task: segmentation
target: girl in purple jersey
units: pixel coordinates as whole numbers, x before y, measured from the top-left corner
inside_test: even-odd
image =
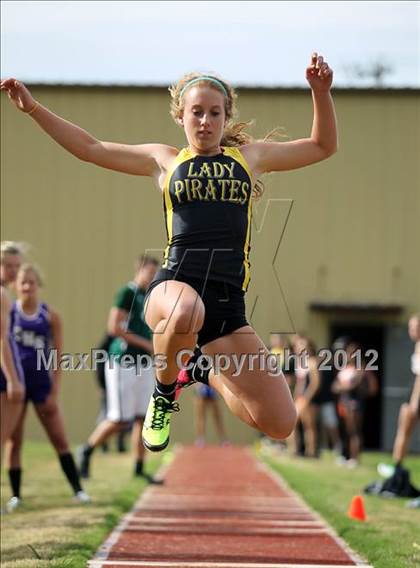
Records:
[[[17,346],[26,384],[26,401],[17,426],[11,438],[7,454],[7,460],[9,468],[9,477],[13,495],[8,504],[8,511],[13,510],[21,504],[20,490],[21,482],[21,451],[23,443],[24,424],[28,402],[32,402],[36,413],[58,455],[62,469],[75,495],[77,501],[87,503],[90,499],[82,489],[73,457],[70,451],[61,411],[57,401],[60,381],[60,369],[50,371],[40,357],[41,352],[44,356],[44,361],[48,360],[48,353],[53,348],[57,350],[57,358],[59,362],[62,345],[62,330],[61,319],[57,313],[39,300],[39,289],[42,283],[38,270],[32,264],[24,264],[19,270],[16,281],[17,300],[13,305],[11,312],[11,331]]]

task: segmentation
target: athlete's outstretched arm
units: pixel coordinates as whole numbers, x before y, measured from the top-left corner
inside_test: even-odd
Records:
[[[312,130],[309,138],[301,139],[288,142],[257,142],[243,147],[243,151],[256,175],[269,172],[297,169],[326,159],[337,151],[338,141],[336,118],[333,100],[330,91],[332,83],[333,72],[323,58],[315,53],[312,56],[311,64],[306,70],[306,77],[311,87],[314,111]]]
[[[170,152],[174,152],[174,148],[161,144],[130,145],[100,141],[78,126],[58,116],[37,102],[22,82],[10,78],[0,82],[0,89],[7,91],[9,99],[14,103],[17,108],[35,120],[44,131],[59,144],[72,154],[81,160],[95,164],[99,166],[129,174],[156,177],[161,173],[162,165]]]

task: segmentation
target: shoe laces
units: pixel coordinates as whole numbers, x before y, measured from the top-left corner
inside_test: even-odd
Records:
[[[162,397],[157,397],[155,400],[153,416],[151,422],[151,428],[154,430],[161,430],[164,426],[164,421],[167,413],[174,412],[178,412],[180,409],[178,402],[172,402],[168,401]]]

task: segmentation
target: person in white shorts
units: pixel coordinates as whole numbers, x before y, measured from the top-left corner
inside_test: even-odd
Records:
[[[158,260],[147,255],[142,255],[136,261],[134,279],[119,290],[116,295],[110,313],[108,323],[108,333],[114,337],[109,348],[109,357],[105,369],[106,395],[107,407],[106,418],[99,423],[88,439],[87,443],[78,450],[80,476],[87,479],[90,475],[90,460],[95,448],[101,445],[112,435],[126,427],[128,423],[133,423],[132,432],[132,449],[135,463],[134,474],[145,479],[151,483],[159,482],[144,471],[145,450],[142,441],[142,428],[149,400],[154,390],[155,376],[151,355],[152,349],[152,333],[144,319],[144,301],[145,291],[155,275],[159,264]]]
[[[148,365],[137,368],[132,365],[125,366],[119,363],[118,359],[111,360],[107,364],[105,373],[107,398],[107,411],[106,416],[107,420],[115,423],[124,422],[129,422],[135,419],[143,419],[146,412],[149,399],[154,389],[154,382],[155,376],[154,369]]]

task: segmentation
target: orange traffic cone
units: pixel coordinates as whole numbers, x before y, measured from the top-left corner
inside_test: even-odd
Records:
[[[363,498],[358,495],[352,498],[348,512],[348,516],[353,519],[360,521],[366,521],[366,516]]]

